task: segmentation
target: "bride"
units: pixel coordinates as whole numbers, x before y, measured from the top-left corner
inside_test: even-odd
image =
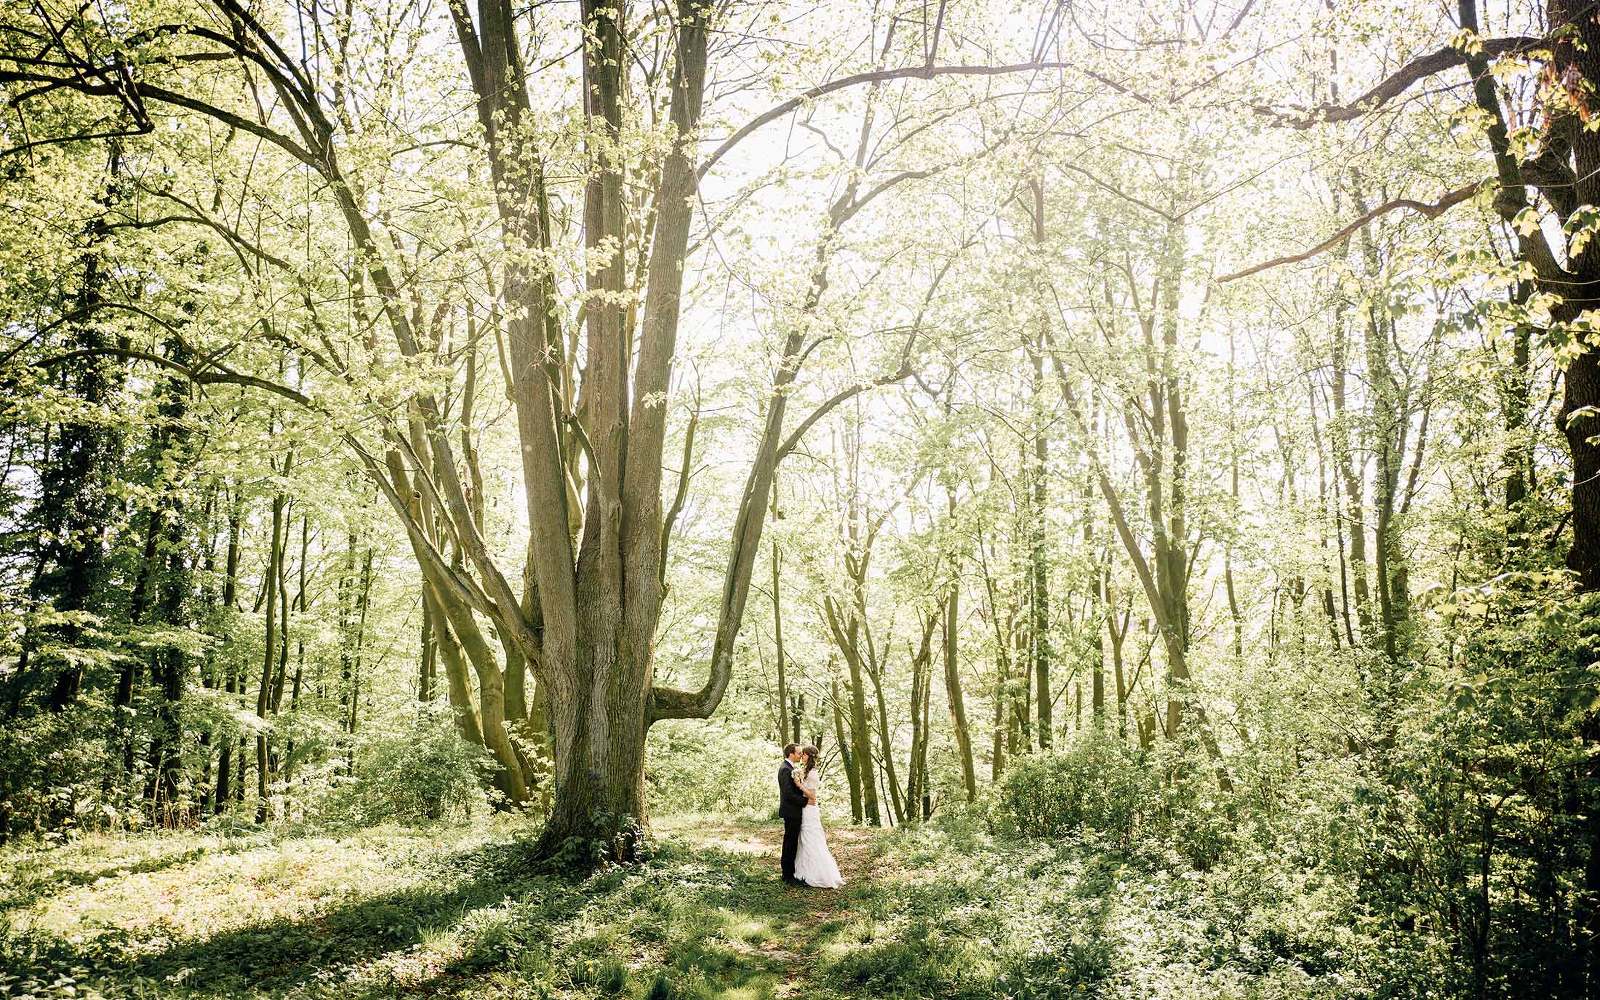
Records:
[[[837,888],[845,883],[836,862],[828,848],[817,802],[817,793],[820,783],[820,775],[816,766],[819,753],[817,747],[808,745],[800,751],[804,760],[804,772],[793,772],[794,781],[806,794],[808,802],[802,813],[800,839],[796,856],[794,872],[796,877],[813,888]]]

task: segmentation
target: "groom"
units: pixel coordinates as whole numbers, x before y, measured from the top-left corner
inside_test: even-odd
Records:
[[[784,822],[784,834],[781,858],[782,879],[786,884],[801,886],[807,884],[795,877],[795,864],[802,823],[802,813],[810,797],[799,787],[792,775],[794,765],[801,763],[803,759],[798,744],[790,743],[784,747],[785,760],[778,770],[779,814]]]

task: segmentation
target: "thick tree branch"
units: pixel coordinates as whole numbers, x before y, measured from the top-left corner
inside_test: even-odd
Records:
[[[294,388],[264,379],[215,366],[210,370],[188,366],[159,355],[130,348],[104,347],[78,350],[58,354],[38,361],[39,367],[51,367],[84,357],[112,357],[145,362],[180,375],[195,385],[229,384],[262,389],[280,396],[308,408],[315,408],[311,399]]]
[[[1316,256],[1336,246],[1368,223],[1388,213],[1402,209],[1409,209],[1429,218],[1436,218],[1450,208],[1471,198],[1482,187],[1482,182],[1476,182],[1446,193],[1434,202],[1422,202],[1406,198],[1393,199],[1383,203],[1364,213],[1319,243],[1303,252],[1276,258],[1216,278],[1219,283],[1230,282],[1280,266],[1301,262]]]
[[[193,224],[211,229],[226,239],[230,244],[243,250],[260,260],[270,263],[288,273],[293,274],[297,272],[297,268],[284,258],[275,255],[246,239],[225,224],[213,219],[199,215],[175,214],[146,219],[130,219],[126,221],[111,222],[104,225],[107,230],[130,228],[135,229],[151,229],[173,224]]]
[[[868,390],[902,381],[911,375],[910,364],[903,364],[895,371],[865,382],[859,382],[840,390],[817,406],[815,410],[808,414],[784,441],[776,454],[779,462],[796,448],[808,430],[840,404]]]
[[[346,434],[341,437],[361,461],[364,469],[383,494],[407,531],[420,565],[431,583],[444,587],[454,598],[491,615],[493,610],[490,599],[465,574],[459,574],[451,563],[429,538],[426,529],[417,521],[401,491],[407,488],[405,472],[397,452],[390,450],[387,463],[381,463],[365,449],[353,435]],[[396,482],[392,482],[386,472],[394,476]]]
[[[1254,110],[1275,119],[1276,124],[1299,129],[1307,129],[1324,122],[1350,121],[1365,116],[1402,94],[1419,81],[1459,65],[1464,65],[1469,61],[1466,52],[1452,45],[1447,45],[1413,59],[1393,74],[1381,81],[1348,105],[1324,104],[1309,108],[1282,108],[1269,105],[1254,105]],[[1545,39],[1526,35],[1481,40],[1484,58],[1497,58],[1529,51],[1547,43]]]
[[[1500,187],[1492,207],[1503,221],[1511,224],[1530,202],[1524,168],[1511,150],[1509,132],[1485,53],[1473,52],[1465,57],[1472,81],[1474,101],[1487,118],[1486,136],[1493,156]],[[1557,260],[1547,240],[1541,232],[1525,233],[1518,229],[1516,235],[1520,253],[1532,265],[1541,281],[1560,282],[1571,277]],[[1463,29],[1474,32],[1479,29],[1476,0],[1458,0],[1458,16]],[[1559,188],[1553,204],[1571,203],[1576,188]],[[1555,133],[1559,141],[1545,152],[1563,160],[1565,152],[1558,128]],[[1549,174],[1551,170],[1535,168],[1535,174]]]
[[[148,99],[198,112],[233,128],[259,137],[277,146],[313,168],[320,169],[322,162],[310,151],[282,133],[201,100],[148,84],[138,84],[130,90],[128,86],[94,81],[83,76],[64,78],[23,71],[0,69],[0,83],[32,82],[49,84],[90,96],[110,96],[131,104],[129,109],[138,125],[137,135],[153,131],[143,104]]]

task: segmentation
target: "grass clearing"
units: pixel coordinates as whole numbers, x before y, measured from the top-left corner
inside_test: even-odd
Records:
[[[412,996],[581,1000],[870,1000],[1041,1000],[1063,997],[1279,1000],[1419,996],[1350,925],[1349,900],[1301,886],[1279,889],[1244,867],[1197,872],[1175,857],[1143,854],[1100,840],[1004,841],[960,823],[889,832],[840,827],[832,836],[848,885],[834,893],[789,889],[776,878],[779,826],[720,817],[677,817],[657,823],[658,850],[650,862],[573,878],[531,873],[529,831],[510,822],[426,828],[379,827],[336,837],[175,835],[128,840],[88,837],[60,849],[0,853],[0,996],[357,999]],[[1305,899],[1320,906],[1289,923],[1282,916]]]
[[[779,885],[762,827],[721,821],[702,836],[700,823],[668,819],[659,825],[660,848],[650,864],[608,870],[577,880],[528,872],[528,832],[512,825],[374,828],[338,837],[224,837],[197,833],[133,838],[87,837],[62,848],[8,852],[0,885],[0,996],[375,997],[383,996],[753,998],[800,995],[794,944],[816,901]]]

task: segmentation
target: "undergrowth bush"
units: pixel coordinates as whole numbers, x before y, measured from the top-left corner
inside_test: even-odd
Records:
[[[110,711],[97,702],[81,704],[64,713],[47,713],[7,721],[0,729],[0,845],[17,836],[38,834],[59,842],[81,830],[138,828],[143,820],[136,791],[105,776],[119,774],[110,743],[80,739],[84,730],[110,731]]]
[[[1141,754],[1115,735],[1092,728],[1061,750],[1021,757],[1004,775],[992,798],[989,820],[997,833],[1008,836],[1033,837],[1057,837],[1085,829],[1127,838],[1141,818],[1149,814],[1158,802],[1158,791]]]
[[[423,822],[471,814],[485,804],[484,775],[495,764],[488,752],[463,740],[457,730],[451,707],[445,702],[418,705],[405,719],[386,729],[356,738],[354,778],[345,779],[328,798],[323,810],[332,816],[356,817],[367,823],[386,821]]]

